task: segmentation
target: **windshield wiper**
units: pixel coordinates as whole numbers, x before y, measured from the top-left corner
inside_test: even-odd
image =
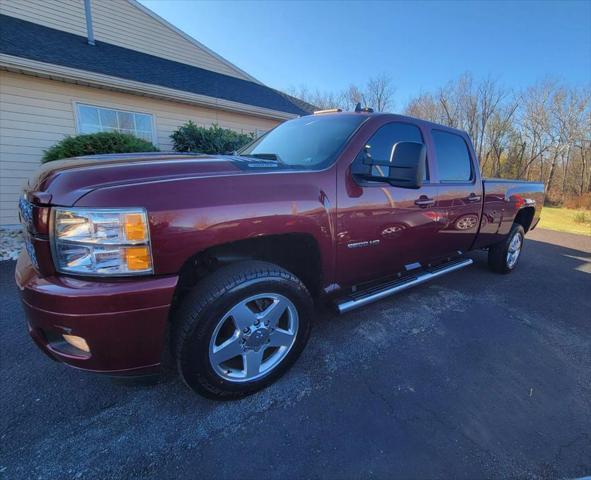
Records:
[[[279,155],[272,153],[256,153],[252,154],[245,154],[239,155],[245,157],[258,159],[260,160],[271,161],[279,163],[284,164]]]

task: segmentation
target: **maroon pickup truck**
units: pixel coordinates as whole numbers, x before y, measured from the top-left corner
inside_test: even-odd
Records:
[[[543,184],[503,180],[483,180],[467,133],[408,117],[364,111],[355,113],[323,112],[285,122],[239,151],[229,155],[125,154],[77,158],[46,164],[30,182],[19,203],[27,244],[17,263],[16,276],[32,338],[49,357],[81,369],[112,374],[132,375],[158,372],[161,365],[172,362],[185,382],[194,390],[210,397],[229,398],[247,395],[273,382],[295,362],[309,338],[314,303],[329,302],[340,314],[473,263],[464,252],[487,248],[491,270],[509,274],[517,265],[526,232],[537,225],[544,198]]]

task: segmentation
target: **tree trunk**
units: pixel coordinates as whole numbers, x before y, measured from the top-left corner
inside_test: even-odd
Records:
[[[546,184],[546,188],[548,192],[550,192],[553,178],[554,177],[556,165],[558,155],[556,152],[553,157],[552,162],[550,166],[550,172],[549,170],[548,178]]]
[[[566,159],[564,163],[563,179],[561,193],[563,201],[566,193],[567,179],[568,170],[570,159],[570,154],[571,148],[569,144],[569,146],[566,155]]]
[[[580,194],[581,196],[584,192],[585,177],[586,171],[586,158],[585,153],[583,148],[581,146],[580,151],[582,165],[581,169],[580,188]]]

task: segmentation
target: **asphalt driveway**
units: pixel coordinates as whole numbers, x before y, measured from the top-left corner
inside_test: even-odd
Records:
[[[568,478],[591,475],[591,238],[539,230],[529,235],[518,270],[508,277],[488,272],[484,252],[473,253],[476,265],[341,317],[325,313],[319,315],[309,345],[295,367],[273,387],[239,402],[219,403],[193,395],[174,375],[153,386],[125,384],[74,370],[48,360],[29,340],[13,280],[14,261],[0,263],[1,342],[0,347],[1,416],[0,421],[0,476],[7,479],[132,478],[279,478],[283,479],[326,478]]]

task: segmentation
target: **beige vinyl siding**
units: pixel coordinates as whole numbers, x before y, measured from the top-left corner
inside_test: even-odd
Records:
[[[250,79],[247,75],[190,41],[174,30],[126,0],[92,0],[91,5],[95,39],[161,57],[244,79]],[[8,15],[56,29],[84,36],[87,35],[83,0],[0,0],[0,13]],[[191,2],[187,2],[186,8],[194,8]]]
[[[0,0],[0,13],[56,29],[79,35],[86,36],[86,26],[84,6],[83,0]]]
[[[178,103],[72,84],[10,72],[0,71],[0,225],[18,223],[16,205],[18,195],[25,181],[39,166],[43,151],[68,135],[76,135],[76,121],[75,108],[76,102],[98,106],[151,114],[154,118],[158,148],[162,150],[172,150],[170,134],[181,125],[191,120],[200,125],[208,126],[217,122],[220,126],[243,132],[252,132],[271,129],[278,121],[243,114],[221,111]]]

